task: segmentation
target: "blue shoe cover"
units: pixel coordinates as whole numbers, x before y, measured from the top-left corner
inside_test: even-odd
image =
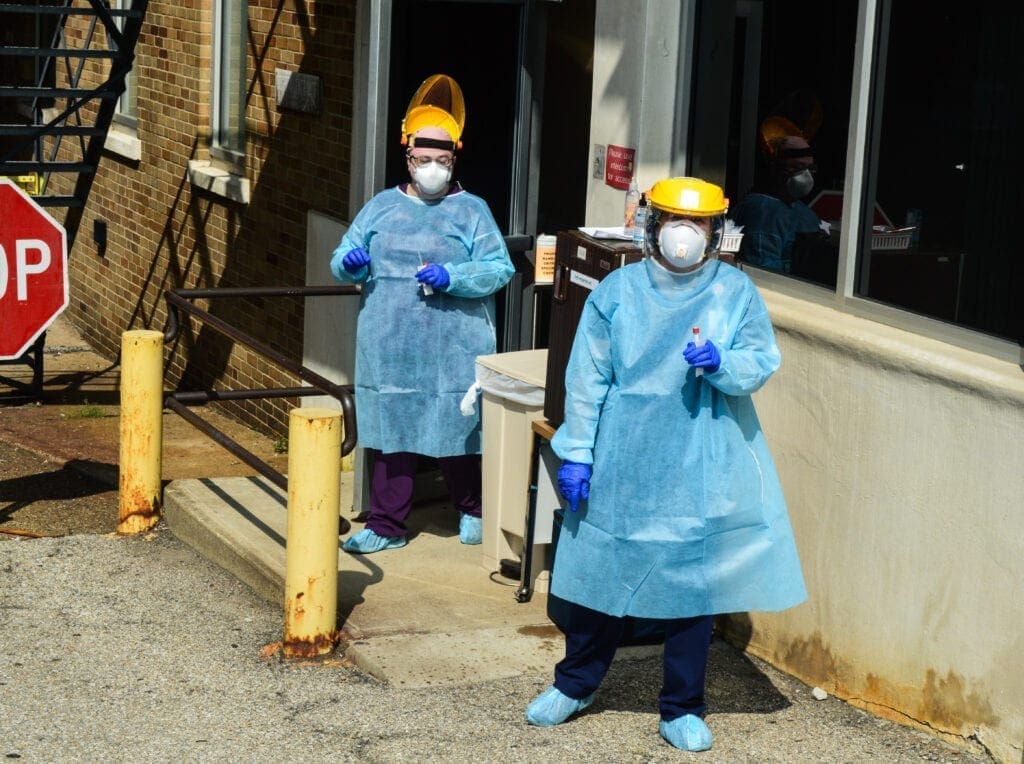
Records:
[[[669,721],[661,721],[659,725],[659,732],[664,739],[677,748],[688,751],[695,752],[707,750],[712,747],[712,735],[704,721],[697,716],[689,714]]]
[[[460,513],[460,540],[462,544],[471,545],[482,544],[482,522],[481,518],[472,516],[465,513]]]
[[[563,723],[571,716],[585,709],[591,705],[594,698],[594,693],[581,700],[571,698],[561,692],[552,685],[539,695],[531,702],[526,710],[526,717],[528,722],[533,725],[543,727],[553,726]]]
[[[389,549],[396,549],[405,546],[407,542],[405,537],[393,537],[380,535],[367,528],[360,531],[345,541],[342,548],[348,552],[363,554],[367,554]]]

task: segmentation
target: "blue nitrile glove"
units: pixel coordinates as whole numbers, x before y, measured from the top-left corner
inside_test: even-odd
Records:
[[[718,370],[721,364],[721,359],[719,351],[710,340],[705,340],[703,344],[698,348],[692,341],[688,343],[683,353],[685,360],[693,367],[705,369],[708,373],[713,373]]]
[[[350,273],[356,273],[362,268],[370,263],[370,257],[366,250],[361,248],[354,248],[344,255],[342,262],[343,267]]]
[[[435,289],[445,289],[450,283],[450,275],[446,268],[441,265],[435,264],[428,264],[416,273],[416,277],[419,282],[424,283]]]
[[[589,465],[564,460],[558,472],[558,484],[561,495],[569,504],[571,511],[576,512],[580,500],[589,498],[589,483],[593,468]]]

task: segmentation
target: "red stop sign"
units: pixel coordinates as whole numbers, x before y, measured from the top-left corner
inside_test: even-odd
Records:
[[[0,359],[12,359],[20,357],[65,308],[69,301],[66,236],[65,229],[29,196],[7,178],[0,178]]]

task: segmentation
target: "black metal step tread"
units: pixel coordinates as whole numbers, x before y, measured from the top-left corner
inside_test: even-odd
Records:
[[[0,174],[15,175],[36,172],[68,172],[91,173],[96,171],[95,166],[82,162],[20,161],[0,162]]]
[[[51,88],[16,86],[0,86],[0,97],[13,98],[37,98],[41,99],[63,97],[81,97],[88,96],[92,98],[114,99],[121,95],[112,90],[100,91],[84,88]]]
[[[54,48],[16,47],[10,46],[0,47],[0,56],[35,57],[66,57],[89,58],[114,58],[118,52],[113,50],[91,49]]]
[[[0,136],[31,136],[38,135],[42,136],[55,135],[82,136],[93,136],[104,135],[107,131],[99,127],[80,125],[24,125],[0,124]]]
[[[21,3],[0,4],[0,13],[55,15],[66,15],[95,16],[99,13],[93,8],[58,6],[43,6]],[[142,18],[144,10],[108,8],[103,11],[112,18]]]
[[[36,196],[32,197],[37,204],[43,207],[73,207],[80,208],[85,206],[84,201],[74,196],[57,196],[59,195],[47,196]]]

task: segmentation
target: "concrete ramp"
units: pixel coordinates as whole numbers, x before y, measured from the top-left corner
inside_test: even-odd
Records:
[[[409,522],[411,531],[407,547],[366,555],[351,555],[339,550],[339,622],[348,639],[344,654],[366,673],[397,686],[414,687],[463,684],[526,674],[549,673],[563,654],[563,636],[546,615],[546,594],[536,592],[529,603],[518,603],[514,596],[518,583],[481,568],[479,548],[459,543],[457,514],[447,502],[432,502],[414,509]],[[175,480],[165,490],[165,519],[174,534],[204,556],[225,568],[270,602],[281,603],[283,617],[286,523],[286,496],[262,477]],[[660,647],[631,647],[619,651],[619,660],[656,653]],[[342,473],[342,506],[349,506],[351,473]],[[351,517],[354,533],[364,527]]]

